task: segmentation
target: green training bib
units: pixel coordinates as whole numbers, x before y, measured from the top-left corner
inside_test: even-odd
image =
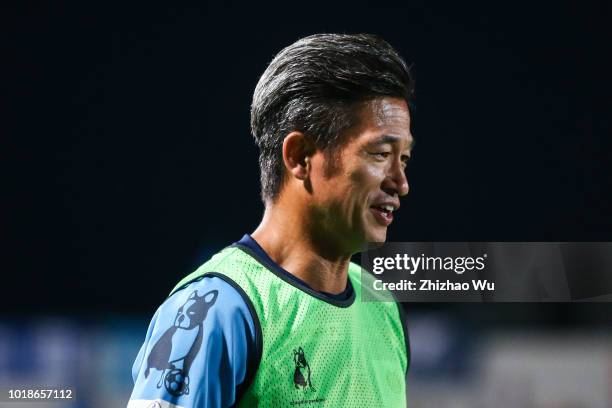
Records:
[[[351,263],[349,267],[349,278],[354,290],[351,298],[345,301],[332,302],[307,287],[297,287],[291,279],[278,273],[248,248],[236,244],[224,249],[179,283],[172,293],[203,276],[216,276],[225,280],[243,295],[251,311],[257,330],[256,341],[258,354],[247,371],[247,377],[237,402],[238,407],[286,407],[295,406],[318,407],[406,407],[405,377],[409,359],[407,341],[398,305],[394,302],[361,302],[361,290],[372,285],[361,285],[361,267]],[[371,274],[363,274],[363,279],[371,279]]]

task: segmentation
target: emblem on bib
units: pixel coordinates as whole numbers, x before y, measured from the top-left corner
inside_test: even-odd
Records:
[[[178,396],[189,394],[189,369],[202,344],[204,321],[211,306],[216,302],[218,290],[209,291],[200,297],[197,290],[192,292],[186,301],[178,310],[173,325],[167,329],[153,347],[147,359],[147,367],[145,371],[145,379],[149,376],[151,369],[161,371],[157,385],[157,389],[164,386],[171,395]],[[179,334],[183,342],[177,344],[175,335]]]
[[[302,347],[298,347],[298,349],[293,349],[295,368],[293,378],[293,382],[296,389],[302,388],[304,390],[316,391],[311,381],[311,369],[307,361]]]

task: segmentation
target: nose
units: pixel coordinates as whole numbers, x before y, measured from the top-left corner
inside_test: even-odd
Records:
[[[400,159],[394,162],[390,167],[384,182],[382,188],[387,194],[392,195],[404,196],[408,194],[409,190],[409,187],[404,167]]]

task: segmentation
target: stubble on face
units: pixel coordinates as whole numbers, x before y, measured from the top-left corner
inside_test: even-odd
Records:
[[[380,136],[387,134],[399,136],[409,140],[409,115],[406,103],[402,99],[380,98],[362,104],[357,115],[360,122],[344,133],[341,148],[336,148],[331,157],[326,154],[324,173],[327,208],[323,212],[328,226],[335,231],[342,231],[341,236],[350,242],[351,247],[360,246],[369,241],[379,242],[386,240],[386,228],[376,224],[370,212],[373,199],[386,195],[381,188],[386,175],[385,167],[372,161],[372,156],[363,148],[366,144]]]

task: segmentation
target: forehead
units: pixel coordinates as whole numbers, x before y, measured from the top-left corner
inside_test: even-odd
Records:
[[[354,135],[356,138],[355,142],[367,143],[376,139],[383,135],[393,136],[400,139],[403,148],[410,149],[413,139],[410,130],[410,113],[406,101],[402,99],[385,97],[372,100],[362,106],[359,112],[359,124]]]

